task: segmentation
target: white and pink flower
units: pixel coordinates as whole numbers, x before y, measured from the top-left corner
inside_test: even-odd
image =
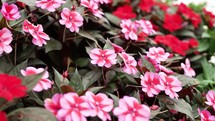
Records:
[[[193,68],[191,67],[189,59],[188,58],[185,60],[185,64],[183,63],[181,63],[181,67],[183,68],[184,72],[184,74],[190,77],[192,77],[196,75],[196,74]]]
[[[143,75],[140,76],[141,80],[142,91],[146,93],[148,93],[146,94],[150,97],[153,97],[154,95],[158,95],[160,91],[157,86],[160,84],[160,78],[158,74],[156,73],[150,72],[146,72],[143,77]]]
[[[177,93],[175,92],[178,92],[182,90],[182,84],[177,78],[177,77],[172,76],[168,76],[164,73],[162,71],[160,74],[159,72],[160,78],[160,85],[158,85],[158,89],[163,90],[161,91],[165,91],[166,95],[170,95],[168,96],[173,99],[174,98],[178,99],[177,98],[179,97]]]
[[[33,89],[33,91],[40,92],[43,90],[47,90],[50,89],[53,83],[48,79],[49,75],[48,71],[45,71],[44,75],[42,77]],[[41,73],[45,70],[42,68],[37,68],[39,69],[32,67],[27,67],[26,70],[21,70],[21,74],[24,76],[27,76]]]
[[[93,13],[96,17],[102,18],[103,16],[101,15],[105,14],[100,10],[99,9],[99,4],[93,0],[81,0],[81,5],[89,9],[89,11]]]
[[[51,98],[53,99],[48,98],[44,100],[44,104],[45,108],[53,113],[58,119],[58,120],[62,121],[60,120],[64,120],[62,119],[59,117],[58,118],[58,114],[59,116],[58,111],[61,109],[60,100],[63,96],[63,94],[56,94]]]
[[[40,0],[36,1],[36,6],[42,8],[40,9],[45,9],[49,11],[49,12],[53,12],[63,4],[67,2],[64,0],[42,0],[38,1]]]
[[[150,108],[147,106],[143,104],[140,104],[136,98],[127,96],[124,96],[123,98],[119,100],[119,107],[117,107],[113,110],[113,114],[117,116],[118,117],[118,121],[149,121],[150,115]]]
[[[202,121],[215,121],[215,117],[213,114],[212,116],[210,112],[206,110],[202,110],[202,111],[199,109],[198,108],[198,112],[200,116],[201,120]]]
[[[131,56],[124,52],[120,53],[119,52],[119,56],[123,59],[124,64],[123,68],[122,68],[124,72],[130,74],[134,74],[135,75],[138,71],[136,67],[137,66],[137,62],[134,58],[134,57]]]
[[[130,39],[135,41],[139,39],[138,38],[137,31],[138,31],[135,23],[133,22],[129,19],[125,20],[121,20],[120,27],[123,29],[121,31],[124,35],[127,40],[129,40]]]
[[[103,3],[107,4],[112,2],[112,0],[92,0],[94,1],[101,4],[105,4]]]
[[[50,40],[50,37],[44,32],[42,31],[44,31],[42,25],[39,24],[36,26],[31,23],[27,20],[24,20],[22,29],[23,29],[24,32],[26,32],[30,33],[33,37],[32,42],[33,44],[38,46],[40,47],[47,44],[46,40]]]
[[[85,98],[83,97],[79,97],[76,93],[70,92],[71,93],[64,94],[62,98],[60,100],[60,104],[62,108],[58,111],[58,113],[57,117],[61,118],[59,119],[64,119],[66,121],[87,121],[86,117],[89,116],[90,116],[91,113],[90,106],[87,102]]]
[[[12,50],[12,46],[11,48],[10,44],[12,41],[13,40],[11,31],[9,29],[5,28],[4,28],[0,30],[0,54],[1,56],[3,52],[8,53],[10,53]]]
[[[107,68],[110,68],[112,65],[116,64],[117,59],[116,61],[116,59],[117,55],[114,50],[107,49],[103,50],[98,48],[96,48],[92,50],[91,51],[89,55],[92,60],[91,61],[92,64],[96,64],[100,67],[104,67],[103,66]]]
[[[71,32],[79,32],[79,26],[80,28],[83,24],[84,19],[83,18],[80,14],[81,13],[75,12],[77,11],[72,11],[67,8],[64,8],[61,13],[61,18],[63,18],[59,20],[59,21],[61,25],[65,25],[68,29],[70,29]]]
[[[145,52],[147,53],[147,57],[148,57],[155,60],[160,63],[160,62],[165,61],[167,60],[170,55],[170,53],[166,52],[165,51],[163,48],[159,47],[151,47],[150,49],[149,47],[149,52]]]
[[[10,4],[9,6],[9,4],[5,2],[6,3],[3,3],[1,10],[1,12],[3,16],[4,17],[8,20],[16,20],[20,18],[21,16],[17,6],[14,4]]]
[[[112,110],[113,106],[113,100],[108,98],[105,94],[100,93],[96,94],[96,95],[89,91],[85,93],[87,101],[88,102],[91,108],[91,113],[90,113],[92,117],[98,116],[102,121],[111,120],[111,118],[109,112]]]
[[[152,25],[150,21],[146,20],[139,20],[135,21],[136,26],[141,29],[141,31],[145,33],[147,35],[151,35],[156,33],[155,30],[154,30]]]
[[[206,94],[206,97],[207,101],[205,103],[210,106],[212,106],[215,111],[215,91],[213,90],[211,90],[207,92],[209,93]]]

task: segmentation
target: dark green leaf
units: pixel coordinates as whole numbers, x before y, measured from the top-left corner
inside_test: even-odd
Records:
[[[0,57],[0,73],[8,73],[13,67],[13,66],[8,59],[8,58],[5,57],[7,56],[4,56]]]
[[[45,52],[47,53],[54,50],[61,50],[62,48],[62,44],[57,40],[52,39],[48,41],[47,40],[47,45],[45,45]]]
[[[197,79],[183,75],[179,74],[174,74],[174,76],[178,78],[178,80],[182,82],[182,86],[188,85],[189,86],[194,85],[198,85],[199,83]]]
[[[68,79],[63,77],[57,70],[53,68],[54,72],[54,80],[56,84],[56,85],[60,91],[62,91],[61,88],[62,85],[68,85],[69,84],[69,80]]]
[[[142,66],[146,67],[149,71],[155,72],[155,68],[154,67],[149,61],[145,59],[145,57],[141,55],[142,65]]]
[[[210,45],[209,44],[208,40],[204,39],[205,40],[199,40],[199,42],[198,51],[201,52],[208,50]]]
[[[106,79],[106,83],[110,82],[113,78],[114,80],[115,75],[116,77],[116,72],[113,70],[109,70],[111,71],[107,71],[105,75]]]
[[[204,76],[206,80],[213,80],[215,78],[215,74],[214,73],[215,67],[213,67],[213,65],[209,63],[208,62],[206,59],[207,58],[203,58],[201,61],[201,63],[203,70]]]
[[[23,77],[22,84],[23,82],[23,86],[24,85],[29,89],[26,91],[31,91],[42,77],[44,74],[46,70],[46,68],[44,71],[38,74],[32,75],[27,76]]]
[[[90,33],[82,30],[81,29],[78,33],[79,35],[88,39],[92,40],[92,41],[96,42],[98,41],[94,38],[96,37],[94,37],[90,34],[88,34]]]
[[[84,88],[83,86],[83,82],[79,74],[77,69],[76,69],[71,79],[70,78],[70,82],[69,85],[79,94],[83,92]]]
[[[113,99],[114,103],[114,107],[117,107],[118,106],[119,98],[118,96],[117,98],[117,96],[110,93],[106,93]]]
[[[89,61],[89,59],[87,58],[78,58],[75,62],[76,65],[80,67],[84,67],[88,65]]]
[[[8,114],[8,120],[11,121],[57,121],[56,117],[49,111],[43,108],[33,107],[35,108],[30,107],[28,108],[21,108],[14,111]]]
[[[189,103],[188,103],[183,99],[170,99],[169,97],[165,96],[158,96],[158,100],[165,104],[166,106],[169,110],[175,110],[177,111],[185,114],[193,120],[194,120],[193,112],[192,108]]]
[[[27,67],[27,63],[28,61],[27,60],[19,64],[12,68],[9,72],[10,75],[18,76],[21,75],[21,71],[20,73],[21,70],[26,68]]]
[[[197,37],[195,35],[194,32],[188,30],[184,30],[177,33],[178,36],[182,36],[195,38]]]
[[[36,1],[38,0],[17,0],[24,3],[29,6],[35,6],[36,5]]]
[[[95,71],[91,71],[87,73],[87,74],[83,76],[82,81],[83,79],[83,84],[84,90],[85,90],[95,82],[101,78],[102,76],[102,72],[98,70],[93,70]]]
[[[105,88],[103,86],[101,87],[93,87],[88,90],[94,93],[96,93],[103,88]]]
[[[120,24],[120,19],[112,14],[108,13],[106,13],[104,14],[107,19],[112,23],[115,25],[119,26]]]

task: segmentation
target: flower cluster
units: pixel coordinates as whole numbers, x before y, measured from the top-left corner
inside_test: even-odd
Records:
[[[215,115],[211,115],[211,113],[210,112],[206,110],[202,110],[202,112],[199,108],[198,111],[198,112],[201,118],[201,121],[214,121],[215,119]],[[210,106],[212,106],[215,111],[215,91],[214,90],[210,90],[206,95],[206,97],[207,101],[205,103]]]
[[[95,94],[89,91],[87,91],[84,96],[79,96],[75,93],[69,92],[71,93],[61,94],[55,94],[52,98],[52,99],[48,98],[44,100],[45,104],[44,104],[46,109],[49,110],[61,121],[63,120],[68,121],[74,120],[85,121],[87,117],[93,117],[98,116],[101,120],[105,121],[107,120],[111,120],[110,114],[109,113],[113,110],[113,114],[117,116],[120,121],[128,120],[135,121],[140,120],[144,121],[148,121],[150,117],[150,110],[148,106],[139,103],[136,98],[132,97],[126,96],[119,100],[119,107],[113,108],[113,100],[107,97],[105,94],[101,93]]]
[[[32,42],[33,44],[38,46],[40,47],[47,44],[46,40],[50,40],[50,38],[47,34],[43,32],[44,30],[43,31],[43,26],[40,24],[36,25],[36,26],[32,24],[32,23],[27,20],[26,19],[23,23],[23,28],[22,28],[24,32],[30,33],[33,37]]]
[[[40,9],[45,9],[49,11],[49,12],[53,12],[58,8],[62,5],[60,4],[63,4],[67,2],[64,0],[41,0],[39,1],[40,0],[36,1],[36,6],[42,8]]]
[[[122,29],[121,31],[124,35],[127,40],[129,40],[130,39],[135,41],[139,40],[138,35],[140,34],[144,34],[146,36],[150,35],[155,34],[155,30],[154,30],[152,25],[150,21],[146,20],[140,20],[134,21],[134,22],[129,19],[124,19],[126,20],[121,20],[120,26]]]
[[[86,92],[85,96],[79,96],[75,93],[59,94],[55,94],[50,100],[49,98],[45,100],[45,105],[46,109],[50,110],[59,120],[71,121],[72,120],[86,121],[86,117],[90,117],[89,116],[93,117],[97,116],[104,121],[109,120],[111,120],[109,113],[113,108],[113,100],[108,98],[105,94],[101,93],[96,94],[96,95],[89,91],[87,92]]]
[[[103,3],[107,4],[111,2],[111,0],[81,0],[81,5],[87,8],[88,8],[89,11],[93,13],[93,15],[95,15],[97,17],[102,18],[102,16],[104,13],[100,10],[99,9],[99,5],[101,4],[105,4]]]

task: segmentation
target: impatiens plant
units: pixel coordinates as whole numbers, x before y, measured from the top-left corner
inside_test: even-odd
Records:
[[[158,121],[192,121],[196,120],[207,121],[215,121],[215,77],[214,73],[215,37],[214,28],[215,15],[206,9],[201,5],[198,6],[181,4],[175,4],[170,1],[166,3],[159,0],[42,0],[1,0],[0,29],[0,117],[1,121],[106,121]]]

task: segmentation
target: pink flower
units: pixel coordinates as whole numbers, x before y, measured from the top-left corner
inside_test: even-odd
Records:
[[[11,31],[6,28],[4,28],[0,30],[0,54],[1,56],[3,52],[10,53],[12,51],[12,47],[10,46],[10,42],[11,43],[13,39],[12,36]]]
[[[123,29],[121,31],[124,35],[127,40],[131,39],[132,40],[138,40],[137,31],[136,24],[134,23],[129,19],[125,20],[121,20],[120,27]]]
[[[92,0],[94,1],[101,4],[105,4],[103,3],[107,4],[112,2],[112,0]]]
[[[160,78],[160,85],[158,85],[158,89],[165,91],[166,94],[169,95],[170,98],[176,98],[176,99],[178,98],[178,94],[175,92],[179,92],[182,88],[182,84],[176,77],[172,76],[167,76],[165,73],[161,72],[160,74],[159,72]]]
[[[181,63],[181,67],[183,68],[184,72],[184,74],[190,77],[192,77],[196,75],[195,70],[194,72],[193,68],[191,68],[190,62],[188,58],[185,60],[185,64],[183,63]]]
[[[79,26],[80,28],[83,24],[83,20],[84,20],[82,16],[77,12],[75,11],[71,11],[67,8],[64,8],[61,13],[61,18],[63,18],[59,20],[60,24],[64,25],[69,29],[70,29],[71,32],[79,32]]]
[[[99,6],[98,3],[93,0],[81,0],[81,5],[89,9],[89,11],[93,13],[96,17],[102,18],[102,16],[104,13],[103,12],[99,10]],[[104,0],[100,0],[98,1],[102,1]]]
[[[198,111],[198,112],[201,118],[201,121],[215,121],[215,116],[211,115],[211,113],[210,112],[206,110],[202,110],[202,112],[199,108]]]
[[[44,34],[42,25],[39,25],[35,26],[35,27],[33,31],[29,31],[30,33],[33,37],[32,41],[34,45],[40,46],[40,48],[43,44],[46,45],[47,44],[46,40],[50,40],[49,36],[45,33]]]
[[[208,93],[206,95],[207,102],[205,102],[207,105],[212,106],[213,106],[213,107],[215,111],[215,91],[213,90],[212,90],[208,91]]]
[[[8,20],[16,20],[20,18],[21,16],[18,10],[18,7],[14,4],[8,5],[8,3],[4,2],[6,3],[3,3],[1,10],[2,15]]]
[[[134,57],[131,56],[124,52],[120,53],[119,52],[119,56],[123,59],[125,66],[124,64],[123,71],[129,74],[136,74],[137,72],[137,67],[136,69],[137,64],[136,59],[135,61]]]
[[[152,58],[150,59],[158,60],[156,61],[160,63],[162,61],[166,61],[168,58],[170,54],[171,53],[165,52],[165,50],[163,48],[159,47],[155,48],[157,47],[152,47],[148,50],[150,51],[145,53],[147,53],[147,57]]]
[[[44,103],[45,108],[53,113],[58,119],[59,120],[63,120],[61,118],[57,117],[58,115],[58,111],[61,109],[60,100],[62,98],[63,94],[56,94],[51,98],[53,99],[48,98],[44,100],[45,105]]]
[[[91,61],[92,64],[96,64],[100,67],[106,66],[104,67],[109,68],[113,65],[116,64],[117,59],[116,61],[116,59],[117,55],[114,50],[107,49],[103,50],[99,49],[100,48],[96,48],[92,50],[91,51],[89,55],[92,60]]]
[[[113,47],[116,53],[124,52],[125,50],[120,46],[116,44],[112,43],[111,44]]]
[[[162,65],[159,65],[159,70],[167,74],[173,74],[175,73],[171,70]]]
[[[51,89],[51,87],[53,83],[48,79],[49,75],[48,71],[46,71],[35,87],[34,86],[33,91],[40,92],[43,90],[48,90],[50,87]],[[27,67],[26,70],[21,70],[21,74],[24,76],[35,75],[33,74],[38,74],[44,71],[44,70],[43,68],[39,68],[37,69],[33,67]]]
[[[111,111],[113,107],[113,100],[108,98],[105,94],[100,93],[96,95],[91,92],[87,91],[89,92],[86,92],[86,97],[91,108],[91,116],[97,116],[101,119],[103,120],[101,121],[111,120],[111,118],[109,114],[110,110]]]
[[[140,27],[142,31],[143,32],[148,35],[151,35],[156,33],[154,29],[153,30],[153,26],[150,21],[146,20],[137,20],[139,21],[135,21],[137,27]]]
[[[63,0],[42,0],[40,1],[36,1],[36,6],[38,7],[42,7],[40,8],[45,9],[49,11],[50,12],[54,12],[55,10],[56,9],[60,7],[62,3],[63,4],[67,2]]]
[[[149,121],[150,115],[150,111],[149,107],[145,106],[147,105],[142,104],[142,105],[138,102],[136,98],[127,96],[124,96],[123,98],[119,100],[119,107],[116,107],[113,111],[114,115],[118,116],[118,121]]]
[[[87,121],[86,116],[90,116],[90,112],[91,113],[89,104],[87,103],[84,97],[80,97],[75,93],[69,92],[71,93],[64,94],[62,98],[60,100],[60,104],[62,108],[58,111],[58,116],[56,116],[62,118],[60,119],[65,119],[65,121]]]
[[[23,29],[24,32],[26,32],[30,33],[30,31],[34,31],[35,25],[34,25],[31,23],[26,19],[27,20],[24,20],[22,29]]]
[[[143,77],[143,75],[140,76],[141,80],[142,90],[144,92],[146,92],[149,97],[153,97],[154,95],[158,95],[160,91],[157,86],[160,84],[160,79],[158,74],[156,73],[150,72],[146,72]]]
[[[50,38],[47,34],[42,31],[44,31],[42,25],[39,24],[36,26],[31,23],[27,20],[24,20],[22,29],[23,29],[24,32],[26,32],[30,33],[33,37],[32,41],[34,45],[40,46],[40,48],[43,44],[45,45],[47,44],[46,40],[50,40]]]

